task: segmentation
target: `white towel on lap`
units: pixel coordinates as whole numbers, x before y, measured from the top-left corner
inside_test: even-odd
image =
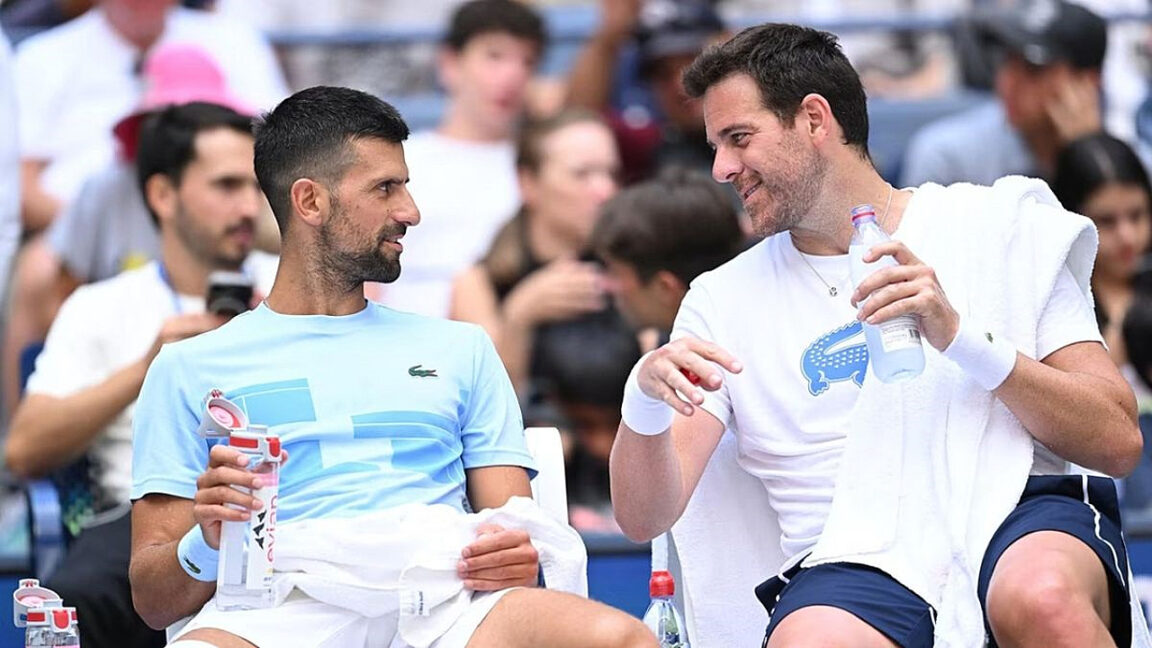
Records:
[[[528,498],[513,498],[502,507],[466,515],[447,505],[408,505],[353,518],[326,518],[282,524],[276,531],[274,587],[278,604],[297,588],[314,599],[370,617],[400,613],[399,634],[409,645],[426,646],[445,632],[470,604],[471,590],[466,590],[456,572],[462,549],[475,540],[477,526],[487,523],[527,531],[540,556],[540,565],[549,588],[587,596],[586,551],[580,536],[570,527],[555,521]]]
[[[855,409],[831,510],[822,536],[804,565],[846,561],[872,565],[890,574],[937,609],[936,646],[982,647],[985,633],[975,584],[983,553],[994,531],[1017,503],[1032,467],[1033,439],[1005,406],[925,343],[925,370],[916,380],[886,385],[871,375],[865,381]],[[966,185],[920,187],[898,235],[919,258],[933,267],[955,311],[1008,339],[1025,355],[1036,357],[1036,326],[1062,267],[1067,266],[1086,296],[1097,243],[1096,230],[1088,219],[1064,211],[1043,181],[1009,176],[990,188]],[[1151,645],[1144,621],[1134,615],[1136,645]]]

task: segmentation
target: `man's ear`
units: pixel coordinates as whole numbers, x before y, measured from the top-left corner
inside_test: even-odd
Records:
[[[450,95],[458,84],[460,53],[451,47],[443,46],[438,49],[436,64],[439,82]]]
[[[650,281],[656,287],[661,300],[666,304],[674,304],[678,305],[683,298],[687,291],[687,287],[681,279],[671,272],[667,270],[659,270],[652,277]]]
[[[331,194],[327,187],[321,183],[308,178],[300,178],[293,183],[290,190],[290,194],[292,209],[292,217],[298,218],[311,227],[320,227],[330,212],[331,206]]]
[[[147,204],[156,215],[159,221],[163,223],[171,219],[176,212],[179,198],[177,188],[169,177],[162,173],[155,173],[145,181],[144,190],[144,197]]]
[[[817,145],[821,144],[832,137],[839,137],[838,128],[829,103],[822,95],[815,93],[809,93],[801,101],[797,114],[797,125],[802,127],[801,134],[807,135],[812,142]]]

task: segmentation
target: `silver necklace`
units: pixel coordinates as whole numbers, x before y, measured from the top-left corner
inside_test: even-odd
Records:
[[[815,268],[804,253],[797,250],[800,257],[805,264],[827,289],[830,297],[835,297],[839,294],[837,287],[829,283]],[[894,191],[894,186],[889,185],[890,188],[886,203],[881,220],[885,219],[889,210]]]

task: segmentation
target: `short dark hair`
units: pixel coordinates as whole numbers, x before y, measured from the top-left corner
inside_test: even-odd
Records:
[[[473,0],[460,5],[454,12],[443,40],[444,45],[455,51],[461,51],[475,37],[487,33],[500,32],[534,42],[541,52],[547,44],[547,33],[543,20],[534,10],[521,1],[513,0]]]
[[[1136,153],[1124,142],[1106,133],[1100,132],[1081,137],[1071,142],[1059,152],[1052,184],[1053,191],[1066,209],[1079,213],[1092,195],[1106,184],[1131,184],[1140,187],[1152,202],[1152,189],[1147,172]]]
[[[298,92],[285,99],[271,112],[264,115],[255,125],[255,169],[259,183],[269,202],[281,233],[285,232],[291,217],[291,186],[299,178],[309,178],[335,186],[351,161],[348,148],[353,141],[363,138],[375,138],[394,143],[402,142],[409,136],[409,128],[397,110],[386,102],[365,92],[342,87],[316,86]]]
[[[154,224],[159,225],[159,218],[147,199],[146,184],[154,176],[158,174],[168,177],[174,185],[179,185],[185,170],[196,156],[195,139],[200,133],[220,128],[225,128],[251,136],[251,118],[222,105],[202,102],[194,102],[165,108],[145,119],[139,130],[135,160],[137,183]]]
[[[576,318],[544,325],[537,332],[533,346],[531,371],[534,388],[543,396],[554,398],[564,403],[619,407],[629,372],[642,354],[635,332],[617,311],[611,308],[583,315]]]
[[[817,93],[826,99],[844,134],[844,143],[857,149],[863,157],[869,158],[868,145],[869,126],[865,91],[857,73],[844,54],[834,34],[791,24],[770,23],[745,29],[726,42],[709,47],[686,70],[683,77],[684,88],[690,97],[700,99],[709,88],[734,74],[745,73],[757,82],[764,107],[774,113],[786,126],[791,127],[802,100],[808,94]]]
[[[672,166],[666,168],[655,178],[625,189],[606,203],[591,236],[592,248],[600,258],[620,260],[633,266],[642,281],[648,281],[660,270],[669,271],[687,285],[701,273],[713,269],[735,256],[743,248],[744,238],[732,195],[703,172]]]

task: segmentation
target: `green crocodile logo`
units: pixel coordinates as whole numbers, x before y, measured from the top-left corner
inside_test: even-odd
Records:
[[[423,378],[424,377],[438,377],[435,369],[421,369],[422,365],[418,364],[413,366],[408,369],[408,373],[410,376]]]
[[[189,559],[186,556],[184,559],[185,564],[191,569],[193,573],[197,574],[201,574],[202,570]]]

